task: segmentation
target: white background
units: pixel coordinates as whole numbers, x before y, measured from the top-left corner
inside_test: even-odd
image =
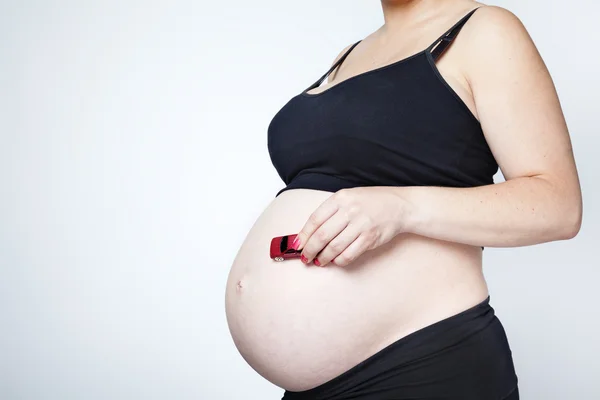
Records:
[[[312,0],[294,1],[116,1],[0,0],[0,400],[42,399],[279,399],[283,391],[263,379],[244,362],[231,341],[224,314],[224,290],[229,267],[250,226],[283,185],[271,164],[266,147],[266,128],[272,117],[287,100],[319,78],[342,48],[371,33],[383,23],[379,1]],[[598,296],[600,216],[598,97],[600,93],[598,3],[593,1],[517,0],[492,3],[508,8],[524,22],[553,75],[570,129],[584,194],[584,223],[575,240],[514,249],[485,249],[484,261],[492,302],[508,333],[524,400],[600,399]]]

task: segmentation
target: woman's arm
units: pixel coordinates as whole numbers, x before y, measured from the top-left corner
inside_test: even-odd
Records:
[[[465,63],[465,76],[470,85],[485,136],[506,180],[502,183],[472,188],[416,187],[391,188],[401,199],[400,203],[408,206],[404,221],[399,221],[403,230],[434,238],[481,246],[494,247],[522,246],[574,237],[580,229],[582,217],[582,200],[580,186],[568,131],[552,79],[531,38],[518,18],[502,7],[486,6],[479,10],[463,28],[460,36],[464,39],[457,50]]]

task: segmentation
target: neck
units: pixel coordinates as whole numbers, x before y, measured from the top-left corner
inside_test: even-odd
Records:
[[[459,1],[453,0],[381,0],[381,4],[383,12],[384,24],[381,29],[382,33],[387,31],[394,32],[401,31],[409,27],[414,26],[443,13],[455,5]]]

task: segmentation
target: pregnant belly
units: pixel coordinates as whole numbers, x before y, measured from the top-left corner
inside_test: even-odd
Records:
[[[383,246],[367,252],[346,267],[305,265],[297,259],[276,262],[269,258],[268,251],[272,237],[299,232],[311,213],[332,193],[305,189],[296,189],[284,192],[273,200],[252,227],[234,259],[226,284],[225,303],[227,320],[233,340],[241,355],[252,368],[275,385],[291,391],[307,390],[332,379],[394,341],[416,330],[477,304],[487,296],[487,289],[481,270],[481,248],[441,241],[410,234],[401,234]]]

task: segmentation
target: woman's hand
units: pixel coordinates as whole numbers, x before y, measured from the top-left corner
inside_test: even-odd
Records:
[[[346,266],[366,251],[373,249],[386,243],[398,234],[404,231],[407,212],[407,203],[398,195],[399,191],[395,188],[382,186],[348,188],[337,191],[326,200],[312,213],[292,245],[296,249],[302,249],[302,262],[307,264],[314,260],[314,265],[323,266],[331,262],[339,266]]]

